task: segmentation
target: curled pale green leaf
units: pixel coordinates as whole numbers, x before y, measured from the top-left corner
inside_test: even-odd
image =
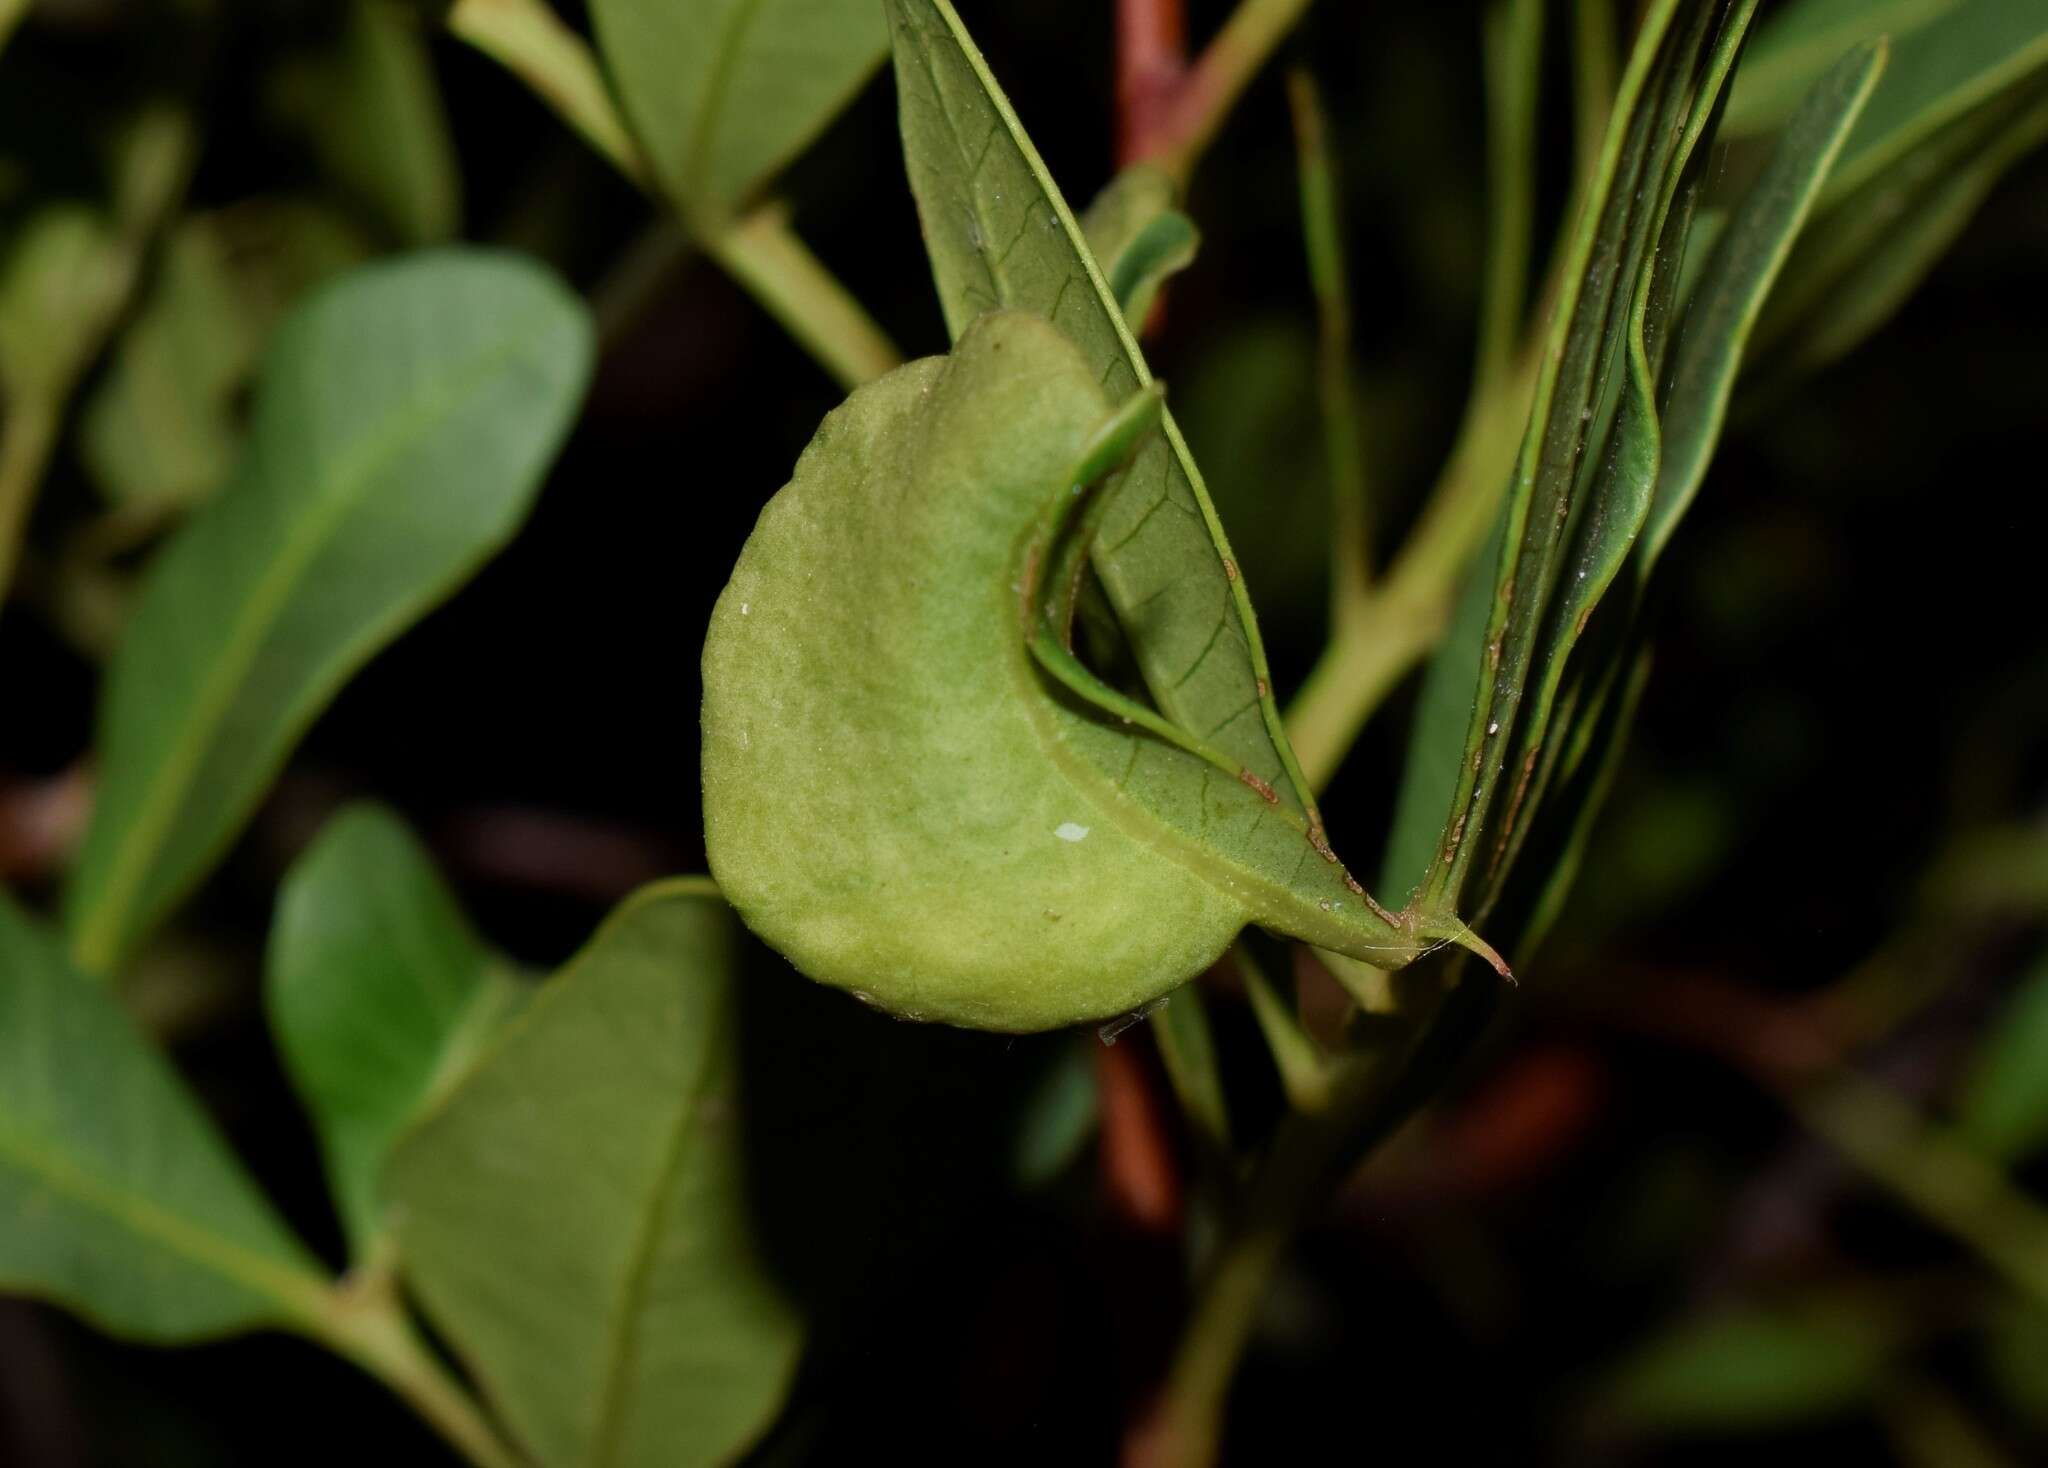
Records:
[[[737,947],[731,918],[701,880],[682,880],[649,888],[627,901],[398,1148],[384,1178],[403,1272],[430,1316],[542,1468],[683,1468],[729,1462],[765,1427],[786,1391],[802,1338],[802,1322],[763,1261],[748,1201],[737,1045]]]
[[[970,327],[949,358],[919,361],[859,391],[824,422],[792,479],[766,508],[714,612],[704,650],[703,773],[707,850],[721,886],[748,924],[807,973],[903,1015],[1008,1031],[1044,1028],[1138,1009],[1206,967],[1245,923],[1257,922],[1390,967],[1438,941],[1468,937],[1456,926],[1418,931],[1374,906],[1303,818],[1250,772],[1235,777],[1194,739],[1162,738],[1076,692],[1086,677],[1049,674],[1032,652],[1043,622],[1034,594],[1052,507],[1085,485],[1072,473],[1112,409],[1093,368],[1061,334],[1025,312],[992,312]]]
[[[65,902],[76,958],[87,971],[106,972],[202,877],[232,838],[303,731],[352,672],[460,585],[521,523],[581,398],[592,354],[585,310],[551,275],[517,258],[475,251],[435,251],[361,269],[314,296],[279,331],[264,362],[247,447],[230,482],[159,554],[109,676],[101,716],[99,800]]]

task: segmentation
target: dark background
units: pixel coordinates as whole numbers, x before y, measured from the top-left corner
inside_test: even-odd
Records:
[[[1231,1404],[1231,1460],[1702,1462],[1908,1461],[1888,1417],[1854,1409],[1736,1437],[1630,1430],[1608,1411],[1602,1383],[1648,1339],[1715,1306],[1834,1290],[1905,1322],[1904,1371],[1960,1406],[2019,1462],[2048,1448],[2043,1426],[1984,1369],[1983,1330],[2007,1286],[1808,1137],[1730,1055],[1895,940],[1938,854],[1976,823],[2041,823],[2048,789],[2048,677],[2039,614],[2048,267],[2048,158],[2018,168],[1906,310],[1846,363],[1742,414],[1672,555],[1644,713],[1572,911],[1449,1096],[1354,1185],[1289,1266]],[[328,810],[357,794],[391,801],[428,837],[487,937],[539,970],[565,958],[617,896],[652,875],[703,868],[696,795],[697,652],[708,610],[756,514],[839,391],[737,288],[702,260],[683,264],[607,347],[585,414],[521,540],[352,684],[308,738],[281,790],[188,918],[210,974],[178,1030],[177,1056],[295,1223],[338,1258],[309,1135],[269,1052],[258,1001],[259,954],[278,875]],[[1185,1305],[1177,1246],[1109,1206],[1091,1149],[1029,1190],[1009,1181],[1016,1118],[1035,1087],[1090,1073],[1093,1036],[1015,1041],[892,1025],[763,963],[747,1028],[765,1231],[825,1320],[790,1409],[759,1461],[1106,1462]],[[1288,53],[1315,69],[1337,125],[1380,542],[1390,544],[1429,482],[1462,408],[1484,231],[1477,9],[1416,0],[1324,3]],[[1318,647],[1323,543],[1307,293],[1287,110],[1276,67],[1250,91],[1199,172],[1188,207],[1205,237],[1149,348],[1238,541],[1284,694]],[[37,1466],[439,1460],[440,1448],[372,1383],[296,1341],[264,1337],[169,1354],[111,1344],[46,1308],[0,1304],[0,1463]],[[109,97],[173,88],[205,123],[195,207],[321,182],[307,154],[265,120],[259,83],[276,58],[321,44],[331,14],[313,2],[162,9],[105,0],[23,34],[0,75],[30,78],[0,109],[9,145],[42,150]],[[494,65],[445,39],[434,47],[464,168],[467,234],[536,251],[591,288],[653,215]],[[803,234],[913,356],[945,345],[896,146],[893,88],[885,73],[783,181]],[[1089,198],[1111,172],[1109,7],[987,0],[961,7],[1070,201]],[[1940,997],[1861,1060],[1935,1111],[2041,935],[2027,915],[1924,932],[1911,954]],[[0,778],[49,777],[89,748],[95,669],[30,608],[0,617]],[[1340,847],[1370,852],[1397,781],[1406,689],[1369,729],[1326,807]],[[94,495],[69,457],[51,474],[35,533],[51,538],[91,511]],[[1240,1002],[1219,998],[1239,1087],[1271,1094]],[[1545,196],[1554,216],[1568,138],[1560,57]],[[1191,5],[1198,37],[1224,7]]]

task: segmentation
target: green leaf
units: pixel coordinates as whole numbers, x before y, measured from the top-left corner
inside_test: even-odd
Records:
[[[1552,728],[1568,722],[1577,692],[1566,681],[1568,660],[1607,589],[1620,573],[1650,506],[1662,448],[1656,391],[1686,235],[1718,100],[1754,6],[1749,0],[1684,8],[1665,0],[1645,16],[1570,246],[1524,444],[1508,497],[1480,670],[1453,794],[1419,899],[1427,911],[1446,911],[1465,903],[1482,912],[1497,893],[1568,741]]]
[[[300,1323],[317,1311],[324,1281],[170,1068],[146,1045],[106,993],[72,971],[56,943],[0,895],[0,1220],[0,1289],[53,1299],[109,1332],[156,1343],[186,1342],[264,1326]]]
[[[1076,344],[1095,379],[1118,402],[1150,382],[1149,371],[1078,225],[954,10],[945,0],[889,0],[906,162],[946,320],[956,341],[980,313],[1000,307],[1025,308],[1052,324]],[[1126,630],[1155,704],[1171,721],[1224,751],[1320,831],[1320,820],[1282,728],[1251,603],[1216,511],[1170,412],[1161,437],[1148,441],[1106,501],[1092,548],[1092,562]]]
[[[2048,0],[1960,0],[1953,7],[1896,40],[1886,76],[1848,142],[1827,190],[1830,201],[1847,196],[1872,180],[1942,128],[2048,66]]]
[[[254,200],[226,213],[193,216],[181,221],[166,240],[159,270],[96,389],[85,403],[81,424],[81,455],[103,492],[116,504],[190,504],[216,489],[239,451],[242,426],[238,403],[266,340],[287,301],[309,285],[363,259],[368,250],[343,224],[314,206]]]
[[[1606,1412],[1633,1429],[1664,1431],[1760,1431],[1837,1416],[1865,1404],[1877,1388],[1893,1349],[1897,1325],[1886,1314],[1856,1301],[1818,1299],[1778,1308],[1742,1307],[1691,1323],[1647,1345],[1620,1369],[1601,1396]]]
[[[740,207],[764,180],[791,160],[836,116],[879,65],[887,42],[875,0],[593,0],[590,6],[601,53],[622,98],[624,109],[661,186],[700,229],[714,228]]]
[[[1848,52],[1884,36],[1895,40],[1953,10],[1960,0],[1793,0],[1777,6],[1758,26],[1731,88],[1721,132],[1731,140],[1772,133],[1781,128],[1819,79]]]
[[[280,73],[271,99],[274,109],[306,136],[326,172],[367,207],[399,243],[416,246],[454,239],[460,229],[462,175],[418,14],[399,0],[349,0],[341,32],[332,52]]]
[[[4,385],[10,418],[23,399],[61,402],[94,355],[126,293],[133,265],[126,244],[100,212],[83,205],[51,205],[30,216],[19,228],[0,268],[0,385]]]
[[[1748,337],[1886,62],[1884,42],[1856,47],[1822,77],[1783,130],[1766,167],[1728,219],[1690,297],[1663,391],[1664,449],[1638,563],[1644,572],[1654,563],[1698,491],[1721,432]]]
[[[454,1081],[516,1006],[520,990],[492,965],[423,849],[396,816],[377,806],[356,806],[335,817],[285,879],[269,944],[267,1002],[278,1049],[320,1135],[331,1190],[355,1259],[369,1258],[381,1230],[376,1194],[378,1172],[401,1131],[432,1097]]]
[[[1962,1137],[1987,1156],[2005,1163],[2021,1161],[2048,1144],[2048,958],[2043,958],[2017,988],[1986,1033],[1966,1075],[1957,1104],[1957,1121]]]
[[[385,1179],[404,1273],[428,1314],[541,1464],[671,1468],[728,1461],[759,1433],[783,1398],[798,1352],[802,1324],[765,1270],[747,1210],[736,1065],[734,929],[722,906],[693,882],[664,884],[630,898],[395,1153]]]
[[[707,849],[715,876],[747,924],[806,973],[902,1015],[1007,1031],[1045,1028],[1137,1010],[1209,965],[1244,923],[1256,921],[1389,967],[1463,931],[1395,929],[1325,853],[1298,812],[1151,727],[1074,696],[1033,658],[1034,580],[1051,552],[1044,523],[1087,480],[1074,469],[1111,410],[1093,368],[1062,335],[1031,314],[1003,310],[971,326],[949,358],[918,361],[860,390],[830,416],[755,528],[714,611],[703,653],[703,783]]]
[[[1140,162],[1125,168],[1099,193],[1079,222],[1091,254],[1101,263],[1106,283],[1124,319],[1144,322],[1163,282],[1193,262],[1200,239],[1194,223],[1178,210],[1176,192],[1171,176],[1155,165]]]
[[[111,670],[100,716],[101,784],[91,826],[65,904],[79,966],[104,974],[204,875],[234,835],[301,734],[349,675],[448,595],[516,531],[571,420],[589,373],[592,337],[583,307],[550,276],[516,257],[451,250],[363,268],[317,294],[280,329],[263,366],[248,446],[230,484],[160,553]]]

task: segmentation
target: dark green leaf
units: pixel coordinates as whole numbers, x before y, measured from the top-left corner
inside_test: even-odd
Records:
[[[517,529],[568,426],[588,375],[592,343],[584,308],[551,277],[521,260],[476,252],[437,252],[364,268],[316,296],[281,328],[264,364],[248,447],[231,482],[159,556],[109,676],[100,725],[101,784],[91,826],[66,901],[67,922],[81,967],[104,973],[212,866],[306,727],[354,670],[454,590]]]
[[[629,900],[510,1026],[465,1079],[401,1144],[385,1177],[404,1273],[429,1314],[541,1465],[678,1468],[729,1461],[764,1427],[786,1391],[803,1329],[762,1263],[747,1210],[736,1069],[736,981],[733,924],[700,882],[651,888]]]
[[[1727,1312],[1690,1324],[1646,1346],[1622,1367],[1602,1395],[1605,1410],[1631,1428],[1664,1431],[1762,1431],[1820,1419],[1854,1410],[1870,1400],[1890,1355],[1896,1330],[1886,1315],[1850,1301],[1817,1300],[1786,1308],[1750,1307]]]
[[[304,1320],[318,1309],[325,1283],[311,1258],[281,1223],[177,1077],[133,1029],[105,992],[71,970],[57,944],[0,895],[0,1220],[0,1288],[55,1300],[108,1331],[157,1343],[186,1341]]]
[[[412,246],[452,240],[460,230],[461,174],[418,12],[400,0],[348,0],[341,34],[332,52],[279,74],[272,104],[307,137],[329,175],[369,208],[398,242]]]
[[[1771,134],[1782,126],[1821,77],[1848,52],[1884,36],[1895,40],[1953,10],[1960,0],[1789,0],[1773,8],[1758,25],[1731,88],[1722,132],[1731,139]]]
[[[700,227],[715,226],[816,136],[853,96],[881,61],[887,41],[875,0],[591,0],[600,51],[621,95],[625,111],[660,184]]]
[[[397,1136],[433,1095],[451,1083],[518,1003],[519,989],[492,966],[423,849],[395,816],[376,806],[358,806],[336,816],[285,879],[269,946],[267,1000],[278,1049],[321,1138],[330,1187],[355,1258],[368,1257],[381,1230],[376,1197],[377,1176]]]
[[[2021,1160],[2048,1144],[2048,960],[2037,964],[1993,1019],[1967,1073],[1957,1105],[1957,1123],[1963,1137],[1990,1158],[2009,1163]]]

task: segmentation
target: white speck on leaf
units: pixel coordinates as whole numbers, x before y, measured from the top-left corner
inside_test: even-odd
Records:
[[[740,615],[745,616],[750,615],[750,603],[742,602],[739,609]]]
[[[1062,824],[1055,829],[1053,834],[1059,839],[1071,843],[1077,843],[1085,839],[1090,833],[1090,828],[1070,821]]]

